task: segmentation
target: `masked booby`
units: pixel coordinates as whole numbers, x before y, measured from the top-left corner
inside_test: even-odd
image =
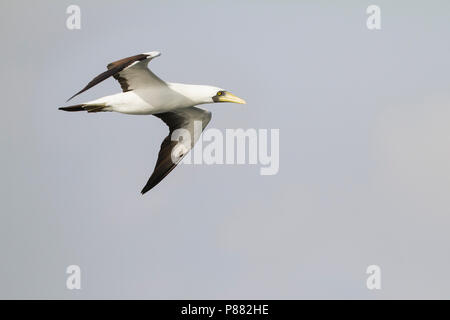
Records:
[[[156,164],[153,172],[141,193],[145,193],[154,187],[170,173],[182,159],[192,148],[200,136],[194,133],[194,121],[201,121],[202,132],[211,119],[211,112],[194,106],[209,103],[228,102],[245,104],[244,100],[223,89],[212,86],[165,82],[148,69],[148,63],[154,58],[160,56],[160,52],[154,51],[125,58],[108,64],[106,71],[97,76],[81,90],[71,97],[68,101],[99,83],[112,76],[119,82],[122,92],[80,104],[59,108],[59,110],[70,111],[105,112],[109,111],[137,115],[153,115],[161,119],[169,128],[169,134],[162,142]],[[191,141],[182,141],[172,140],[171,136],[174,131],[181,128],[186,129],[190,132]],[[174,158],[172,153],[176,150],[177,154]]]

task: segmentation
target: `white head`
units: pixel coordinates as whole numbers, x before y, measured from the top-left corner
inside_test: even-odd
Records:
[[[225,90],[217,87],[204,85],[189,85],[188,91],[186,95],[191,99],[199,104],[211,103],[222,102],[229,102],[241,104],[246,104],[245,100],[244,100]]]

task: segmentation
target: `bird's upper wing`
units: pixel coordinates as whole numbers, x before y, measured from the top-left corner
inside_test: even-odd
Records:
[[[210,121],[211,117],[211,112],[195,107],[188,107],[173,112],[169,112],[154,114],[166,123],[169,128],[169,135],[163,140],[155,167],[151,176],[141,192],[143,194],[150,190],[168,175],[191,149],[199,138],[201,133]],[[176,129],[184,129],[190,134],[185,136],[183,132]],[[184,140],[183,137],[190,137]]]
[[[108,70],[100,74],[88,83],[84,88],[68,99],[68,101],[106,79],[112,76],[120,83],[121,87],[124,92],[132,90],[140,87],[158,84],[163,84],[164,82],[149,70],[147,66],[150,60],[160,55],[160,52],[150,52],[148,53],[140,54],[122,59],[111,63],[107,67]]]

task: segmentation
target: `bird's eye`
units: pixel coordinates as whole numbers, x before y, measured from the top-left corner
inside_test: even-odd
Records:
[[[222,92],[220,90],[217,94],[217,96],[223,95],[222,94]]]

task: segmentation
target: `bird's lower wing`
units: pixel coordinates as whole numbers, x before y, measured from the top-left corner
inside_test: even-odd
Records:
[[[159,113],[153,115],[164,121],[169,127],[169,134],[162,142],[157,161],[154,170],[147,183],[144,187],[141,192],[143,194],[150,190],[166,177],[192,148],[199,138],[201,133],[210,121],[212,114],[208,111],[194,107],[190,107],[172,112]]]

